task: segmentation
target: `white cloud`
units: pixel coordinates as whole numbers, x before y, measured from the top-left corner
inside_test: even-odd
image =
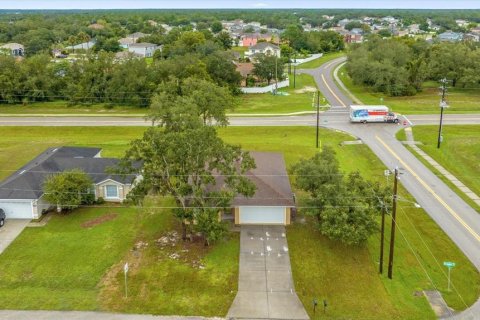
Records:
[[[253,7],[260,8],[264,8],[269,6],[269,4],[262,2],[256,2],[258,3],[254,3],[253,6]]]

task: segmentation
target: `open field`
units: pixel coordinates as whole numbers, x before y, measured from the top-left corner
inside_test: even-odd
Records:
[[[345,55],[345,53],[343,52],[336,52],[332,53],[328,53],[317,59],[304,63],[303,63],[296,67],[299,69],[314,69],[319,67],[323,64],[327,62]]]
[[[386,105],[396,112],[403,114],[425,114],[440,113],[439,106],[440,98],[439,93],[439,84],[434,82],[426,82],[422,91],[413,96],[395,97],[391,97],[382,93],[374,92],[366,86],[358,85],[354,84],[348,75],[344,65],[338,73],[341,80],[350,91],[361,101],[365,104],[374,105]],[[450,107],[446,112],[453,113],[480,113],[480,88],[472,88],[466,89],[454,88],[450,88],[447,98],[448,103]]]
[[[236,236],[206,252],[201,248],[191,248],[184,261],[170,261],[153,241],[176,227],[169,211],[149,209],[138,211],[134,208],[124,209],[126,214],[119,215],[113,220],[89,229],[78,227],[85,221],[109,213],[111,209],[95,209],[83,209],[69,216],[54,216],[46,227],[37,229],[29,228],[0,257],[0,268],[10,274],[8,280],[16,285],[0,286],[2,296],[18,296],[9,302],[8,308],[35,308],[86,309],[171,314],[224,315],[235,294],[238,258],[238,240]],[[346,247],[322,237],[315,229],[315,223],[303,224],[299,221],[287,229],[294,278],[296,289],[308,312],[313,317],[311,303],[313,298],[328,299],[327,316],[336,319],[343,317],[351,319],[435,319],[424,297],[415,297],[415,292],[436,287],[440,290],[451,307],[458,309],[466,308],[461,298],[469,305],[476,300],[480,291],[480,276],[476,270],[422,209],[414,208],[411,203],[402,202],[398,214],[398,224],[401,231],[397,233],[394,279],[390,280],[377,274],[379,233],[373,235],[365,247]],[[25,128],[0,128],[0,168],[3,178],[49,146],[70,145],[104,147],[103,156],[121,156],[131,139],[140,137],[145,128],[104,127],[100,128]],[[240,144],[247,150],[275,151],[284,153],[288,166],[315,153],[315,129],[306,127],[279,128],[273,127],[220,128],[219,133],[227,142]],[[338,146],[341,141],[355,139],[342,133],[320,129],[321,143],[331,145],[337,152],[343,171],[358,169],[372,179],[383,179],[384,166],[365,145]],[[109,251],[101,257],[102,267],[95,267],[94,275],[85,288],[75,287],[78,275],[89,273],[91,260],[79,254],[89,251],[59,249],[58,257],[65,255],[64,260],[45,261],[44,255],[54,255],[53,248],[60,246],[70,247],[79,242],[93,250],[99,248]],[[458,262],[452,276],[452,281],[458,291],[446,292],[446,270],[436,263],[448,260]],[[130,298],[124,299],[121,266],[125,261],[131,261]],[[85,298],[43,302],[42,296],[49,294],[53,297],[80,295],[81,289],[86,291]],[[68,288],[57,289],[56,277],[41,277],[46,274],[60,274],[73,284]],[[127,235],[115,243],[107,239],[117,228]],[[149,242],[149,246],[136,253],[130,250],[139,241]],[[195,269],[192,265],[198,254],[206,270]],[[71,279],[64,262],[77,262]],[[69,243],[57,240],[61,231],[69,232]],[[49,272],[36,272],[28,267],[37,265]],[[198,299],[198,309],[188,302]],[[406,192],[401,188],[402,198],[408,198]],[[14,262],[23,259],[29,263]],[[391,220],[387,217],[387,227]],[[409,247],[414,248],[415,256]]]
[[[317,89],[315,81],[310,75],[302,74],[296,76],[295,87],[293,89],[293,73],[290,77],[290,87],[279,89],[279,91],[288,93],[290,95],[274,95],[270,93],[256,94],[243,94],[240,98],[240,104],[233,112],[236,114],[270,114],[287,113],[307,111],[316,111],[312,106],[313,98],[313,94]]]
[[[0,105],[0,115],[43,114],[70,114],[93,115],[105,115],[109,116],[118,115],[124,115],[129,116],[136,115],[143,116],[148,110],[148,108],[139,108],[124,106],[107,107],[103,104],[96,104],[89,106],[83,105],[71,106],[70,107],[66,101],[54,101],[50,102],[44,102],[30,103],[26,106],[20,105]]]
[[[444,139],[439,150],[437,147],[438,126],[413,126],[414,140],[422,142],[418,147],[420,148],[439,163],[447,170],[479,196],[480,194],[480,142],[479,137],[480,125],[448,126],[443,126],[443,135]],[[480,207],[473,202],[438,172],[433,169],[444,181],[448,183],[453,190],[456,190],[459,195],[478,211],[480,211]],[[400,141],[402,137],[397,136]],[[418,158],[420,158],[417,154],[413,152]]]

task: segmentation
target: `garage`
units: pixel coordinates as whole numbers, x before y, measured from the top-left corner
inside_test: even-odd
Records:
[[[32,206],[32,200],[4,200],[0,202],[0,207],[5,211],[7,219],[33,219]]]
[[[287,224],[286,217],[286,208],[282,206],[283,207],[274,207],[260,206],[262,207],[254,206],[239,206],[239,224],[246,224],[277,225],[283,225]]]

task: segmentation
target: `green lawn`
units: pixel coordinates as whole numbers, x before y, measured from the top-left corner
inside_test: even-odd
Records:
[[[328,53],[317,59],[304,63],[300,64],[297,68],[302,69],[314,69],[319,67],[323,64],[332,60],[346,55],[345,54],[344,52],[335,52],[333,53]]]
[[[444,139],[439,150],[437,147],[438,126],[415,126],[412,128],[414,135],[414,139],[423,143],[419,147],[455,176],[479,196],[480,194],[480,179],[478,175],[480,171],[480,141],[479,137],[480,125],[466,125],[458,126],[448,125],[443,127],[443,135]],[[479,210],[479,207],[470,201],[473,207]],[[457,190],[459,194],[464,195],[461,191]]]
[[[288,96],[280,95],[274,95],[270,93],[258,94],[243,94],[240,98],[240,104],[234,111],[235,114],[270,114],[287,113],[307,111],[315,111],[315,108],[312,107],[313,93],[317,88],[316,84],[312,76],[304,74],[296,75],[295,88],[293,88],[293,73],[290,77],[290,87],[279,89],[280,92],[285,92],[289,94]],[[321,98],[320,103],[323,103]]]
[[[235,235],[229,240],[206,251],[200,247],[185,247],[189,250],[179,261],[168,258],[168,253],[177,248],[160,250],[154,241],[170,230],[178,229],[169,212],[151,208],[146,210],[102,208],[83,210],[68,216],[55,216],[45,228],[28,228],[0,257],[0,293],[8,302],[4,308],[67,309],[87,309],[126,312],[140,312],[166,314],[224,315],[235,294],[238,268],[238,239]],[[401,232],[397,232],[394,279],[390,280],[377,274],[378,248],[378,234],[374,235],[365,247],[358,248],[346,247],[325,239],[315,230],[313,222],[306,225],[297,223],[287,229],[295,285],[300,298],[310,313],[312,298],[327,299],[329,303],[328,314],[331,318],[366,319],[433,319],[434,315],[423,297],[414,297],[415,292],[433,287],[401,234],[408,240],[428,274],[444,295],[450,306],[456,309],[465,308],[456,292],[447,293],[443,267],[438,265],[424,246],[419,234],[440,263],[446,260],[456,261],[457,265],[452,274],[452,281],[467,304],[473,303],[479,295],[480,277],[475,269],[423,210],[414,208],[410,203],[402,203],[397,219]],[[69,145],[96,146],[104,148],[103,156],[120,156],[131,139],[141,136],[144,128],[123,127],[82,128],[0,127],[0,170],[15,170],[48,146]],[[220,135],[228,142],[241,144],[245,149],[283,152],[288,166],[315,153],[315,129],[307,127],[240,127],[220,128]],[[341,141],[355,139],[343,133],[320,129],[321,145],[330,144],[337,152],[342,167],[346,172],[357,168],[373,178],[383,179],[383,166],[366,145],[338,146]],[[119,214],[115,219],[89,229],[81,228],[82,223],[113,210]],[[130,294],[128,299],[123,298],[122,266],[125,261],[131,262],[129,281]],[[137,241],[149,242],[149,247],[135,252],[130,250]],[[196,260],[201,260],[206,269],[201,270],[192,266]],[[88,281],[82,281],[82,275],[89,275]],[[407,193],[401,188],[402,197],[408,197]]]
[[[374,92],[368,87],[360,85],[354,85],[347,73],[344,65],[339,71],[339,77],[348,89],[361,101],[365,104],[377,105],[382,104],[386,105],[396,112],[404,114],[424,114],[439,113],[439,108],[440,96],[438,95],[439,91],[439,84],[434,82],[426,82],[422,91],[413,96],[397,97],[391,97],[382,93]],[[449,113],[476,113],[480,112],[480,89],[468,89],[450,88],[447,100],[450,107],[448,110]]]
[[[96,115],[106,115],[110,116],[121,115],[126,115],[130,116],[135,115],[143,116],[148,110],[148,108],[138,108],[126,106],[122,106],[108,107],[103,104],[97,104],[89,106],[84,105],[70,106],[64,101],[53,101],[49,102],[44,102],[30,103],[26,106],[22,105],[0,105],[0,115],[11,115],[34,114],[67,114]]]

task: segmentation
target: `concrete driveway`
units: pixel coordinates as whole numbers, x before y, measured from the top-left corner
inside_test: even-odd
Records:
[[[241,226],[240,260],[239,281],[238,292],[226,318],[235,319],[309,319],[307,314],[294,289],[285,230],[284,226]]]
[[[13,241],[23,230],[28,224],[31,221],[27,219],[10,219],[6,218],[4,226],[0,228],[0,255]]]

